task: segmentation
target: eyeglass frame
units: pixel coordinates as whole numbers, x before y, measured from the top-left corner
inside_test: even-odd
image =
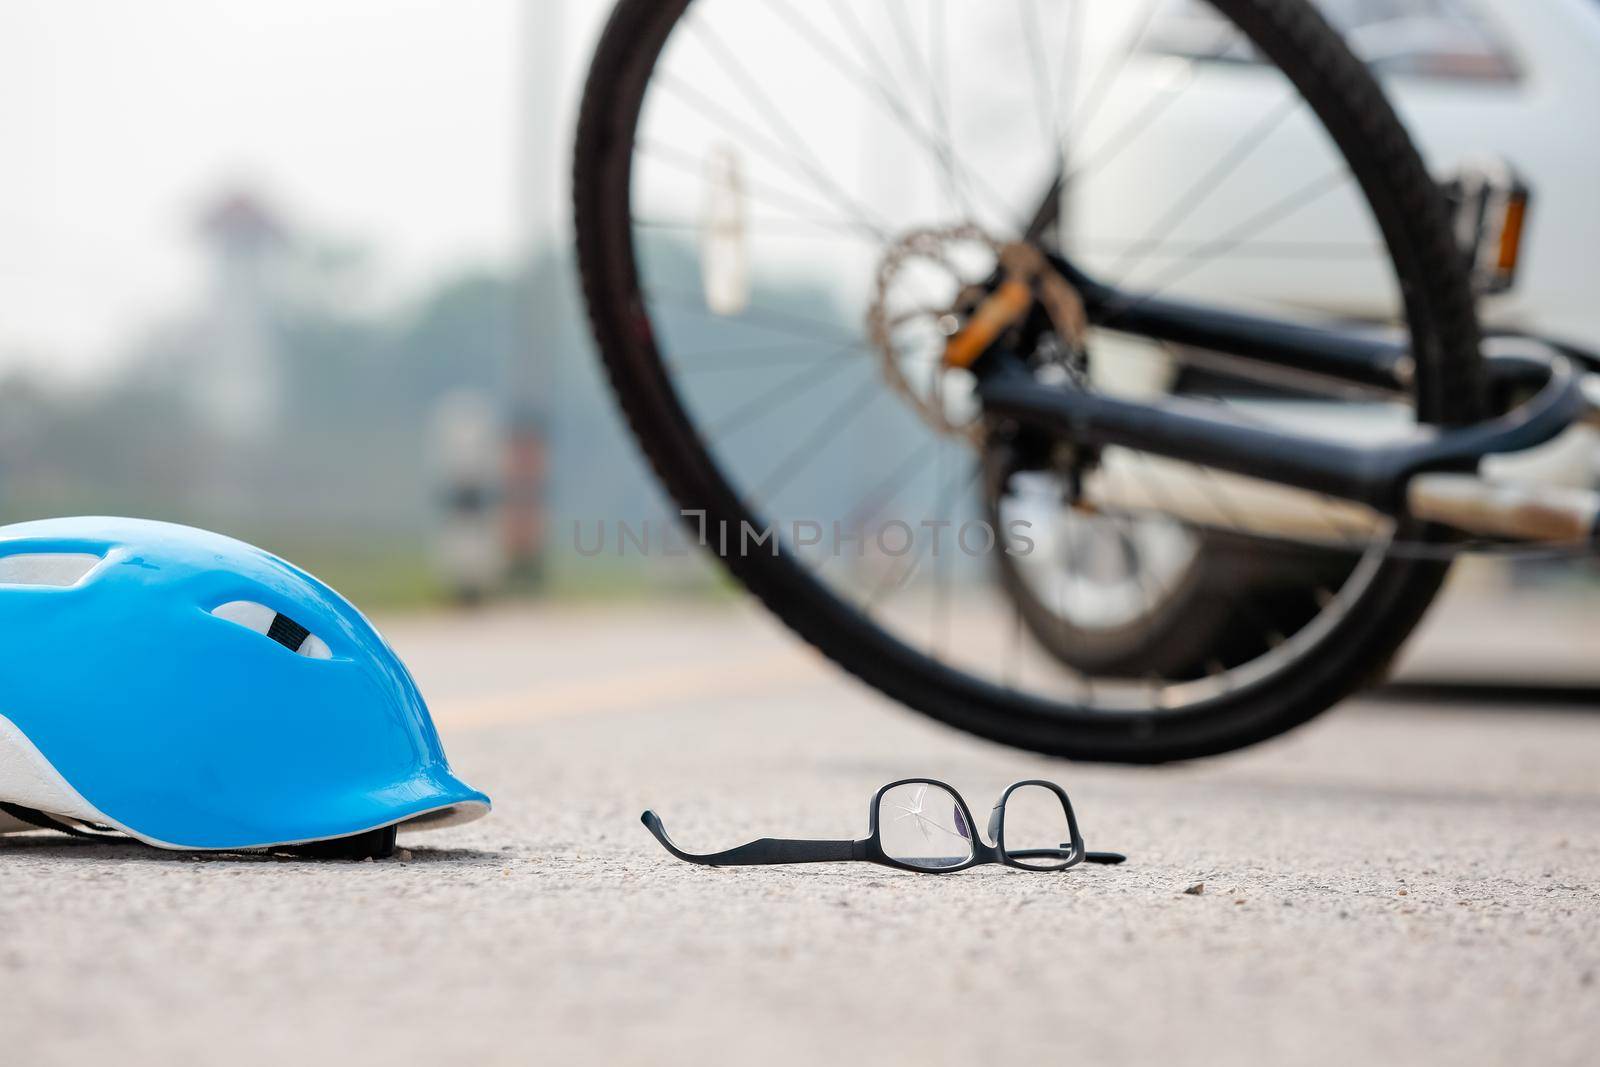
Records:
[[[980,865],[1001,865],[1038,874],[1064,871],[1085,862],[1111,866],[1125,862],[1128,857],[1116,852],[1087,852],[1069,796],[1059,784],[1039,779],[1019,781],[1007,787],[991,811],[987,834],[996,842],[992,846],[979,834],[964,796],[951,785],[931,778],[906,778],[885,785],[874,793],[870,805],[868,837],[858,840],[818,840],[763,838],[717,853],[700,855],[683,851],[670,840],[659,816],[652,809],[642,813],[641,822],[670,854],[684,862],[713,867],[759,866],[835,862],[865,862],[921,874],[957,874]],[[883,850],[879,815],[884,796],[893,789],[910,785],[927,785],[941,789],[953,797],[969,831],[970,854],[963,863],[947,867],[918,866],[891,857]],[[1060,855],[1061,849],[1032,849],[1013,854],[1004,847],[1004,812],[1007,801],[1018,789],[1031,786],[1043,787],[1053,792],[1063,805],[1070,836],[1067,860],[1058,866],[1041,867],[1019,862],[1041,854]]]

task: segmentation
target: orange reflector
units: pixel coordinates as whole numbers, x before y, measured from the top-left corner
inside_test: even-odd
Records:
[[[1031,288],[1020,280],[1012,279],[1003,283],[977,310],[965,328],[948,340],[945,351],[944,360],[947,366],[970,368],[1006,329],[1023,317],[1031,309],[1034,300]]]
[[[1528,198],[1525,194],[1513,194],[1508,201],[1505,220],[1501,236],[1497,267],[1501,273],[1508,276],[1515,273],[1520,256],[1521,245],[1527,216]]]

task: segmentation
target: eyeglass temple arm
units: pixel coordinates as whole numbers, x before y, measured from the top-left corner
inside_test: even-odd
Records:
[[[1061,850],[1053,849],[1009,850],[1008,854],[1015,859],[1044,859],[1061,856],[1063,850],[1070,850],[1070,843],[1064,843]],[[1112,852],[1085,852],[1084,862],[1103,865],[1118,865],[1126,862],[1128,857],[1124,854]]]
[[[641,817],[642,823],[673,856],[686,862],[712,866],[738,866],[851,861],[865,858],[864,843],[849,841],[762,839],[715,854],[698,855],[683,851],[671,842],[658,815],[648,809]]]

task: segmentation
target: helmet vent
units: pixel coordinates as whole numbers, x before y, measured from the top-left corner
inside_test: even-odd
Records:
[[[326,660],[333,657],[327,644],[293,619],[264,605],[251,602],[232,602],[216,608],[212,614],[262,634],[292,652],[306,658]]]
[[[101,560],[101,556],[84,553],[34,553],[0,557],[0,585],[15,585],[41,587],[69,588],[78,584]]]

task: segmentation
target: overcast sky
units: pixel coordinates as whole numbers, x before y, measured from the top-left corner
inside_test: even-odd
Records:
[[[207,196],[229,183],[248,182],[276,199],[291,219],[321,232],[374,245],[388,276],[400,286],[414,286],[460,265],[507,261],[517,234],[521,71],[518,54],[523,2],[547,5],[549,0],[7,0],[0,4],[0,370],[24,357],[76,375],[90,372],[144,327],[180,306],[195,284],[194,215]],[[560,83],[570,86],[581,67],[578,56],[603,5],[597,0],[573,0]]]

